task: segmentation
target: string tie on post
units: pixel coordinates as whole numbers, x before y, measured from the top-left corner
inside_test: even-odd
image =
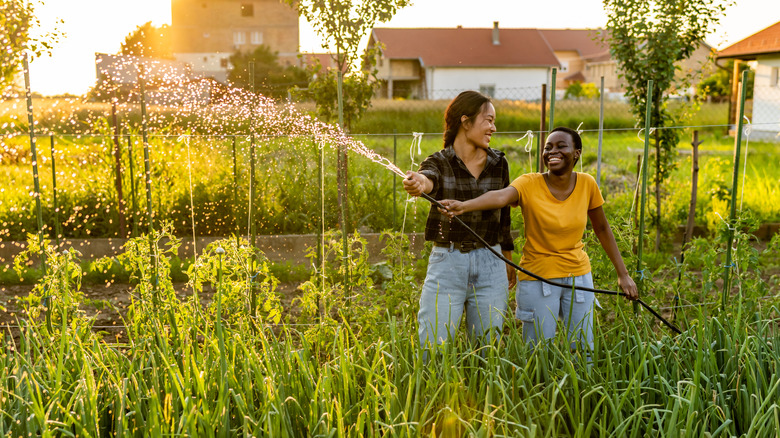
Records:
[[[643,270],[637,270],[636,273],[638,273],[640,275],[639,278],[640,281],[645,279],[645,273],[644,275],[645,269],[641,269]]]
[[[637,138],[638,138],[640,142],[644,142],[644,140],[641,136],[641,135],[644,130],[644,128],[640,128],[640,129],[637,134]],[[656,130],[656,128],[655,127],[651,127],[649,130],[649,135],[652,135]]]
[[[533,131],[531,130],[527,130],[525,134],[521,137],[515,141],[519,142],[527,138],[526,144],[525,144],[524,148],[525,152],[530,153],[532,150],[532,146],[534,135]]]
[[[731,226],[728,222],[724,220],[722,216],[721,216],[718,211],[714,212],[722,222],[726,225],[728,230],[736,232],[736,227]]]
[[[415,161],[415,156],[418,156],[422,154],[421,149],[421,144],[422,136],[425,134],[421,132],[412,132],[413,138],[412,142],[410,146],[410,151],[411,167],[413,171],[417,165]]]
[[[532,151],[533,139],[534,135],[532,130],[527,130],[523,137],[517,139],[518,142],[524,140],[522,139],[527,139],[526,143],[524,147],[525,152],[528,153],[529,165],[529,172],[534,172],[533,168]]]
[[[745,137],[746,135],[745,155],[743,167],[742,182],[742,186],[740,198],[740,202],[739,211],[742,212],[743,203],[744,199],[744,189],[746,177],[746,172],[747,162],[749,150],[749,143],[750,135],[752,132],[752,125],[749,118],[747,116],[743,116],[747,123],[743,130]]]

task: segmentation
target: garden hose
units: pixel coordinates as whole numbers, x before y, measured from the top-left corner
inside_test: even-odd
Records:
[[[494,249],[478,234],[461,220],[458,216],[453,216],[455,220],[481,242],[488,249],[494,254],[506,263],[525,274],[531,277],[550,285],[565,288],[573,288],[579,290],[608,295],[627,296],[624,292],[597,289],[583,286],[569,285],[555,282],[540,276],[521,267],[505,257],[500,253]],[[641,305],[673,331],[677,334],[683,334],[680,330],[638,297],[635,301]],[[426,193],[422,193],[420,196],[439,208],[445,210],[449,210],[443,205]]]

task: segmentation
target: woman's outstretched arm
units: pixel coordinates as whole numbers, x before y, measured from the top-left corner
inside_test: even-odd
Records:
[[[476,198],[467,201],[445,200],[439,202],[447,208],[447,210],[439,209],[441,213],[453,217],[470,211],[491,210],[498,209],[510,205],[516,204],[519,198],[517,190],[513,186],[509,186],[502,189],[489,191]]]
[[[626,295],[628,299],[634,300],[639,298],[637,286],[629,274],[618,248],[614,235],[608,222],[602,207],[599,207],[589,210],[588,214],[595,233],[616,270],[618,277],[618,284],[620,288]]]

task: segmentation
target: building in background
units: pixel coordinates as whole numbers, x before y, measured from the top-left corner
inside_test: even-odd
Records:
[[[142,71],[145,82],[146,99],[150,104],[167,105],[178,105],[186,101],[204,104],[209,102],[214,94],[220,87],[212,80],[193,73],[189,64],[180,61],[125,55],[115,55],[96,53],[96,72],[97,80],[94,98],[101,100],[109,100],[113,97],[119,97],[121,101],[138,99],[140,91],[139,79]]]
[[[250,52],[261,45],[265,45],[278,54],[281,65],[298,65],[297,55],[299,48],[299,17],[294,9],[278,0],[171,0],[172,21],[171,30],[173,55],[176,60],[190,64],[194,73],[223,82],[227,81],[227,75],[230,68],[229,57],[237,51]]]
[[[759,138],[780,140],[780,21],[724,49],[717,54],[717,59],[734,59],[734,67],[732,81],[733,86],[731,100],[729,121],[733,123],[736,119],[738,97],[736,84],[740,82],[739,73],[739,63],[748,62],[755,72],[755,77],[753,86],[752,119],[752,133]]]
[[[459,28],[373,28],[368,45],[382,44],[383,48],[377,59],[377,79],[381,81],[378,95],[389,98],[452,99],[462,90],[471,89],[478,90],[497,99],[503,99],[526,94],[525,98],[532,99],[537,97],[539,85],[546,82],[551,67],[560,67],[558,60],[537,29],[499,29],[497,21],[492,29]]]
[[[592,83],[599,87],[601,76],[605,77],[605,91],[612,96],[622,96],[625,91],[625,84],[620,77],[616,62],[610,54],[604,29],[501,29],[495,21],[492,28],[373,28],[368,46],[382,45],[382,50],[377,60],[377,78],[381,83],[378,96],[390,98],[447,99],[454,97],[458,90],[471,89],[479,90],[497,99],[530,100],[538,99],[540,85],[549,83],[551,67],[559,68],[556,78],[556,94],[563,95],[567,87],[574,83]],[[695,84],[714,67],[703,67],[709,59],[711,48],[703,43],[689,59],[680,63],[680,74],[694,72],[694,87],[680,92],[685,95],[695,89]]]

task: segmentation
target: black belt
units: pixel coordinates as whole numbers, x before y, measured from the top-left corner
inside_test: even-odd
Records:
[[[478,241],[472,241],[450,242],[441,242],[435,241],[434,246],[450,248],[451,251],[456,249],[463,253],[467,253],[474,249],[483,248],[487,247],[482,243]]]

